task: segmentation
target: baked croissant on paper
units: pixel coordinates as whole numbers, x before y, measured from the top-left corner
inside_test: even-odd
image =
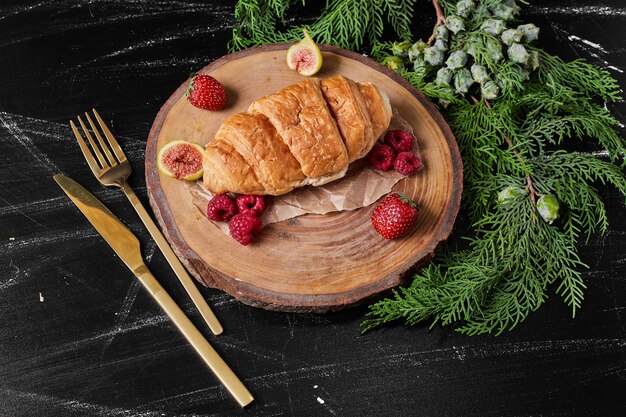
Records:
[[[372,83],[357,83],[343,76],[334,76],[326,79],[307,79],[252,102],[247,112],[238,113],[226,119],[206,148],[203,156],[204,184],[208,190],[216,194],[228,192],[243,194],[282,195],[298,187],[309,185],[319,186],[344,176],[350,163],[366,155],[380,136],[388,128],[392,113],[388,97]]]

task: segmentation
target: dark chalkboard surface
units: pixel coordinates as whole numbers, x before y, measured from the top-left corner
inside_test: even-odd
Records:
[[[148,205],[143,168],[147,135],[159,107],[188,75],[225,53],[233,23],[233,2],[79,0],[75,1],[3,1],[0,7],[0,280],[0,415],[5,416],[362,416],[366,415],[475,416],[618,416],[626,414],[626,228],[623,198],[614,190],[600,186],[612,225],[605,236],[595,236],[580,252],[590,268],[584,273],[588,287],[582,312],[573,320],[568,309],[555,297],[510,334],[469,338],[447,329],[393,325],[363,336],[358,329],[366,307],[325,315],[270,312],[246,306],[220,291],[200,288],[224,325],[225,333],[215,338],[208,330],[121,191],[102,187],[92,176],[70,132],[67,120],[94,106],[103,114],[135,168],[129,182]],[[59,171],[71,176],[92,191],[138,235],[149,267],[255,395],[257,401],[245,410],[240,409],[110,249],[50,178]],[[621,0],[534,1],[522,17],[541,26],[541,45],[567,59],[581,57],[606,68],[626,86],[626,4]],[[429,1],[418,0],[415,31],[426,36],[435,18]],[[300,9],[293,21],[309,22],[318,5]],[[608,105],[625,124],[626,105]],[[597,149],[582,143],[571,143],[570,147],[597,154]],[[466,225],[461,211],[453,241]]]

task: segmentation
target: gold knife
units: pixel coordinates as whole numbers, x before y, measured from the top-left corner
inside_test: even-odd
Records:
[[[239,404],[243,407],[255,400],[249,391],[183,312],[150,272],[144,263],[141,255],[139,241],[125,225],[92,194],[72,179],[61,174],[56,174],[53,178],[84,215],[138,279],[167,314],[185,337]]]

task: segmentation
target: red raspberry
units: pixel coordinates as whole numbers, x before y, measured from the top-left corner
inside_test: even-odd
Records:
[[[227,221],[233,217],[238,211],[237,206],[233,198],[225,194],[214,196],[210,201],[207,208],[207,215],[209,219],[216,221]]]
[[[255,215],[259,215],[265,210],[266,206],[265,200],[263,196],[257,195],[242,195],[237,198],[236,202],[240,213],[250,213]]]
[[[240,213],[233,217],[229,225],[229,229],[232,237],[244,246],[247,245],[253,241],[255,236],[259,233],[262,227],[262,222],[256,215],[249,213]]]
[[[376,169],[382,171],[387,171],[393,167],[393,165],[395,154],[392,148],[386,145],[375,145],[371,150],[368,155],[368,159],[370,164]]]
[[[383,141],[392,148],[396,153],[405,152],[412,152],[414,147],[415,139],[413,135],[408,132],[401,130],[392,130],[387,132]]]
[[[411,152],[400,152],[396,157],[394,164],[394,169],[404,175],[411,175],[422,167],[421,161]]]

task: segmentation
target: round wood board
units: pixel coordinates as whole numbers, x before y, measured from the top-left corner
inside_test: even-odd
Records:
[[[229,94],[228,104],[222,111],[212,112],[196,108],[189,104],[184,95],[188,81],[179,87],[164,105],[154,121],[147,143],[145,168],[149,199],[156,217],[174,250],[193,276],[207,286],[223,290],[247,304],[272,310],[304,312],[324,312],[353,306],[383,291],[404,283],[411,272],[431,259],[437,245],[450,235],[459,207],[462,189],[462,163],[455,140],[442,116],[427,98],[399,75],[363,55],[332,46],[322,45],[323,68],[316,76],[321,78],[340,74],[358,81],[371,81],[388,94],[393,107],[413,126],[425,168],[416,175],[401,180],[394,188],[415,199],[421,207],[418,224],[412,234],[395,241],[384,240],[371,226],[370,216],[374,205],[355,210],[321,215],[307,215],[266,226],[252,244],[244,247],[219,230],[195,206],[184,182],[161,175],[155,166],[158,149],[172,140],[185,139],[206,145],[224,120],[233,113],[244,111],[253,100],[301,80],[303,76],[287,68],[284,54],[290,44],[277,44],[252,48],[222,57],[198,72],[210,74],[223,83]]]

